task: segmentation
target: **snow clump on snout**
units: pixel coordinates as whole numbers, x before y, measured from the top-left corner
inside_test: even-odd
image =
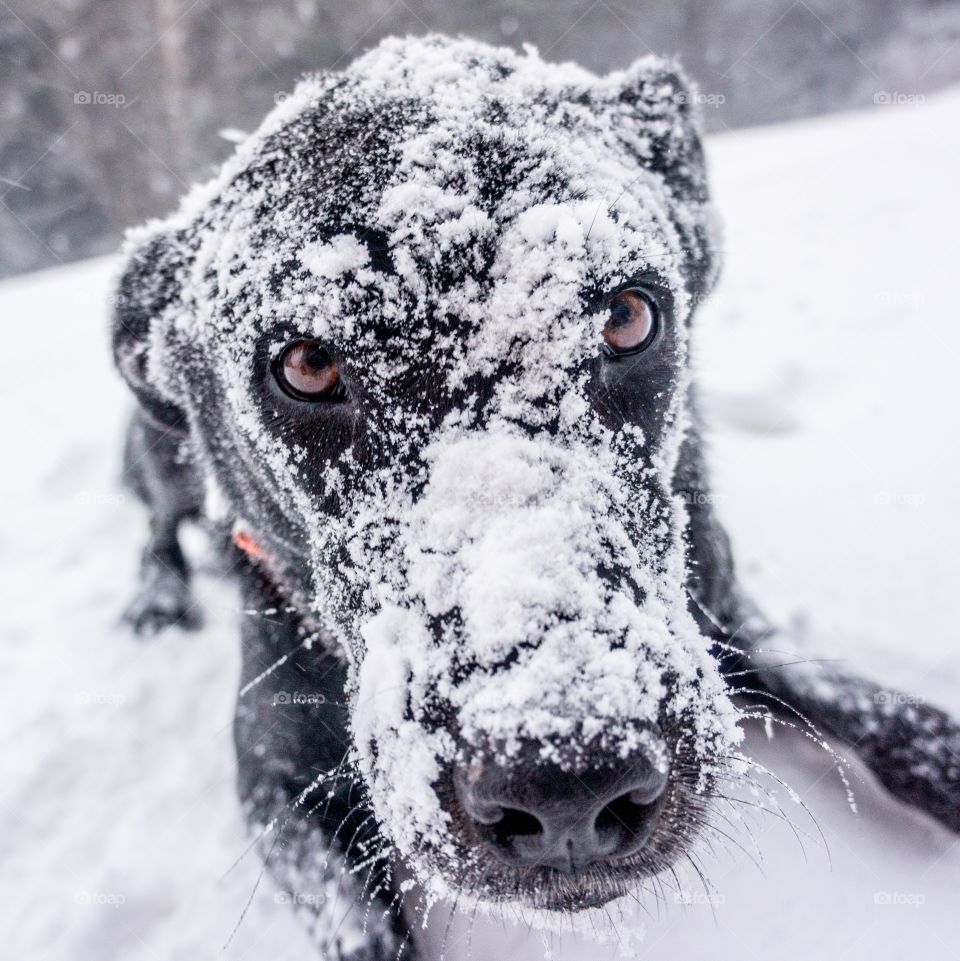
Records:
[[[450,849],[449,814],[441,809],[434,787],[444,764],[455,761],[458,746],[448,724],[435,731],[428,712],[438,699],[452,709],[461,744],[494,745],[506,757],[518,751],[524,738],[542,745],[542,753],[587,743],[627,756],[639,748],[663,767],[662,745],[652,740],[648,729],[670,718],[693,725],[694,750],[708,764],[719,746],[737,740],[723,687],[685,603],[682,548],[678,542],[653,554],[643,551],[645,537],[635,529],[648,507],[643,494],[623,483],[616,444],[605,450],[581,444],[562,446],[549,436],[530,436],[501,423],[485,431],[449,430],[425,452],[430,479],[398,536],[407,578],[406,596],[386,606],[360,628],[365,644],[353,722],[360,762],[379,815],[390,825],[395,845],[412,859],[425,840],[438,850]]]

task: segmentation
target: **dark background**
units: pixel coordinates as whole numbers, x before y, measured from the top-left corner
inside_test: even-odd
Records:
[[[206,178],[233,147],[221,130],[251,130],[304,71],[341,66],[386,34],[443,31],[516,46],[531,41],[550,60],[574,59],[600,72],[622,67],[644,53],[678,54],[706,96],[704,114],[708,129],[717,130],[863,105],[884,106],[886,100],[925,93],[960,77],[960,2],[956,0],[765,0],[293,0],[0,0],[0,277],[115,249],[125,227],[170,210],[192,182]]]

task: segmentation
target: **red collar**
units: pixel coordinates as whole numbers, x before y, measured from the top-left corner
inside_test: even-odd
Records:
[[[263,561],[268,560],[268,555],[256,540],[249,534],[241,528],[237,528],[233,531],[232,538],[233,542],[239,549],[252,558]]]

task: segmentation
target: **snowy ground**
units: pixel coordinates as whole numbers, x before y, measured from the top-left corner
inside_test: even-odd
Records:
[[[881,680],[960,713],[960,663],[952,609],[960,576],[960,517],[955,500],[958,448],[956,226],[959,221],[960,91],[923,103],[725,136],[710,141],[717,200],[728,226],[725,270],[716,297],[703,311],[698,347],[700,378],[707,391],[719,509],[731,528],[745,582],[767,610],[793,631],[798,648],[845,659]],[[289,907],[265,879],[231,945],[221,953],[257,881],[260,866],[253,855],[232,866],[247,847],[233,792],[231,721],[238,660],[236,596],[211,570],[199,578],[208,621],[203,632],[137,644],[116,621],[133,585],[144,516],[116,485],[120,439],[129,401],[108,364],[105,322],[111,262],[98,261],[5,283],[0,289],[4,336],[0,397],[5,439],[0,546],[5,634],[0,651],[3,774],[0,778],[0,939],[6,957],[32,961],[197,961],[204,958],[285,961],[314,957]],[[773,817],[757,822],[762,871],[745,855],[719,849],[709,863],[716,894],[709,899],[690,882],[689,899],[623,925],[647,936],[620,953],[638,959],[891,959],[910,954],[931,961],[960,958],[956,901],[960,880],[959,840],[858,781],[856,816],[828,759],[799,738],[751,733],[750,749],[795,788],[816,816],[830,849],[806,840],[805,855],[791,830]],[[475,961],[539,959],[543,948],[523,927],[487,923],[473,934]],[[613,957],[614,949],[566,938],[563,959]],[[455,924],[451,961],[467,955]],[[203,563],[204,545],[196,539],[191,553]]]

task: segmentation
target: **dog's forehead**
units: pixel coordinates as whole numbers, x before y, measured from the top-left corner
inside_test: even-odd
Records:
[[[408,40],[387,42],[343,72],[303,82],[289,102],[281,104],[237,157],[234,174],[213,204],[205,223],[215,232],[219,222],[229,222],[234,238],[248,237],[250,258],[273,266],[317,241],[347,229],[382,231],[403,256],[434,264],[445,256],[503,234],[522,213],[541,204],[584,201],[611,215],[640,238],[670,218],[672,196],[664,172],[642,162],[656,144],[682,134],[678,108],[669,101],[676,88],[645,94],[661,97],[648,119],[621,90],[615,75],[602,80],[569,65],[548,65],[533,55],[523,57],[473,44]],[[237,257],[240,243],[218,247],[220,264]],[[662,237],[647,236],[648,243],[666,243]]]
[[[602,293],[650,271],[674,294],[677,321],[685,320],[691,241],[703,218],[704,198],[682,194],[696,155],[678,176],[677,159],[696,138],[675,99],[680,85],[660,60],[634,66],[631,73],[599,78],[578,68],[463,41],[426,38],[386,41],[342,72],[306,80],[264,123],[193,205],[191,278],[183,286],[194,307],[184,316],[190,338],[220,351],[222,368],[245,369],[264,346],[275,358],[291,336],[314,335],[351,358],[364,358],[357,375],[379,382],[406,377],[407,368],[433,366],[439,383],[458,388],[470,374],[493,375],[507,354],[518,369],[536,372],[525,384],[542,394],[562,384],[565,371],[596,350],[599,318],[588,309]]]

